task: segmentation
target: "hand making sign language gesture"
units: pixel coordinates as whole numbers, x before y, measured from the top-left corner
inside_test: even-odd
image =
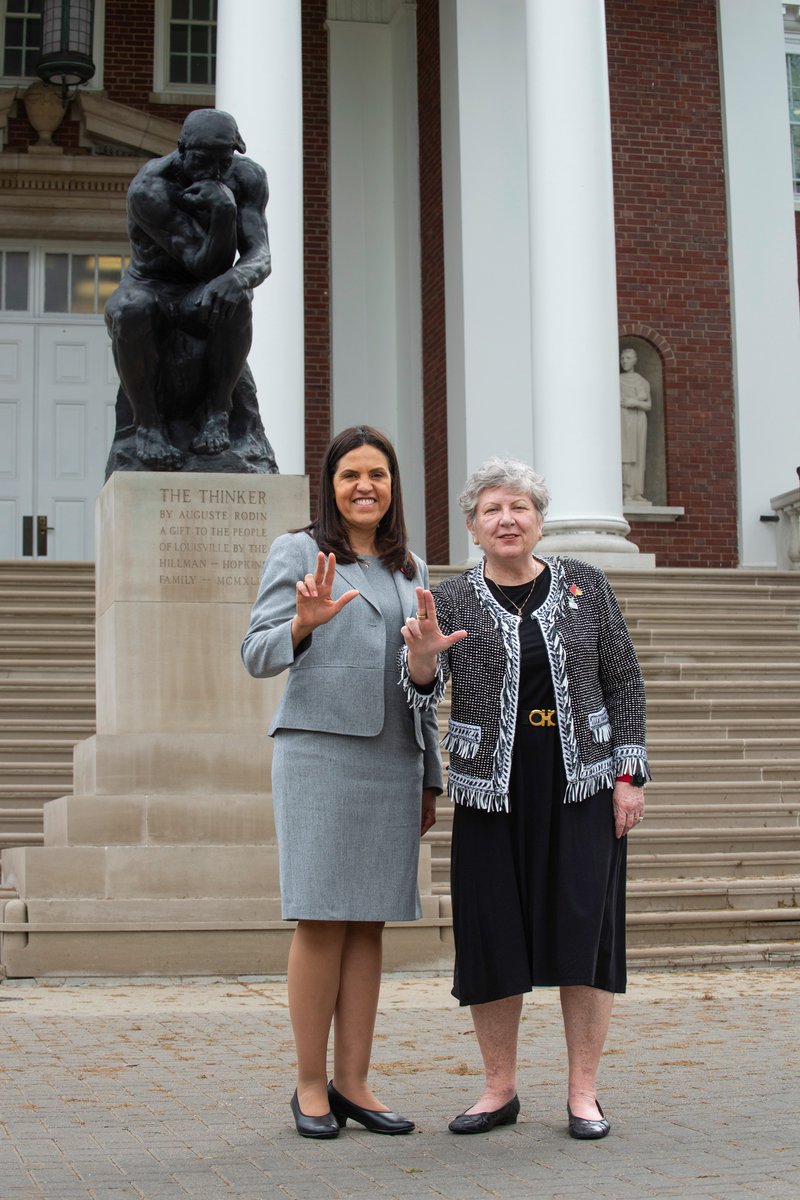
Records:
[[[292,622],[292,641],[295,648],[321,625],[326,624],[348,603],[360,594],[357,589],[350,589],[335,601],[331,596],[336,567],[336,559],[333,553],[326,557],[321,550],[317,557],[315,572],[306,574],[296,585],[296,614]]]
[[[467,637],[467,632],[463,629],[446,636],[441,630],[438,623],[434,598],[431,590],[416,588],[417,611],[415,616],[409,618],[401,630],[402,635],[408,650],[408,667],[411,678],[415,684],[423,686],[431,683],[435,679],[438,655],[446,651],[453,645]]]

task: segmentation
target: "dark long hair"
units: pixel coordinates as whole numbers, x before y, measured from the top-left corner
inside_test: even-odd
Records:
[[[333,480],[339,462],[344,455],[364,445],[373,446],[386,456],[391,479],[391,503],[376,530],[376,549],[381,562],[389,569],[403,572],[409,580],[417,573],[414,560],[409,551],[403,508],[399,468],[396,453],[388,438],[375,428],[364,424],[343,429],[329,444],[322,465],[316,518],[305,528],[326,554],[333,552],[340,563],[351,564],[359,560],[350,544],[345,525],[336,503]]]

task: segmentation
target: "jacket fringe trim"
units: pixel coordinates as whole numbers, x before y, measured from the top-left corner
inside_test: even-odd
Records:
[[[614,765],[615,777],[624,774],[642,774],[648,782],[652,779],[652,774],[649,767],[645,748],[641,746],[629,745],[621,745],[614,748]]]
[[[437,668],[433,691],[420,693],[410,676],[408,668],[408,648],[403,645],[398,656],[398,663],[400,674],[398,685],[402,687],[409,707],[413,710],[424,711],[442,701],[446,687],[446,680],[442,664],[441,655],[437,661]]]
[[[448,794],[454,803],[470,808],[475,808],[489,812],[509,812],[508,794],[493,791],[489,782],[482,786],[482,781],[458,776],[451,770],[448,777]]]
[[[476,738],[449,729],[445,736],[440,740],[440,746],[448,752],[459,754],[468,759],[474,759],[478,753],[480,737]]]
[[[570,803],[581,802],[601,790],[613,788],[615,780],[615,772],[610,764],[609,768],[587,778],[574,780],[568,783],[564,798],[564,803]]]
[[[489,812],[509,812],[509,795],[492,791],[491,786],[481,787],[479,781],[456,775],[451,771],[448,778],[448,794],[455,804],[470,808],[474,808]],[[587,777],[569,782],[564,795],[564,803],[578,803],[605,789],[613,789],[617,773],[609,759],[604,769],[593,773]]]

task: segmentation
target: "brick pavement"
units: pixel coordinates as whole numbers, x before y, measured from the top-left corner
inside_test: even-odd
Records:
[[[332,1143],[300,1139],[291,1125],[292,1043],[283,982],[263,980],[169,981],[48,985],[5,981],[0,988],[0,1200],[338,1200],[485,1200],[676,1197],[727,1200],[800,1196],[800,1018],[800,971],[779,967],[694,973],[636,973],[617,1006],[601,1075],[601,1100],[612,1122],[612,1135],[600,1143],[577,1143],[566,1136],[564,1053],[557,998],[552,991],[537,992],[524,1006],[519,1087],[523,1113],[518,1124],[482,1137],[455,1137],[446,1131],[447,1121],[475,1098],[479,1084],[478,1054],[467,1010],[456,1008],[444,979],[390,978],[384,986],[374,1056],[375,1088],[392,1106],[416,1119],[417,1134],[387,1139],[351,1126]]]

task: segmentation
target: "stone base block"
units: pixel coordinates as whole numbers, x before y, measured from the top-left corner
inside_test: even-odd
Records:
[[[265,845],[148,845],[21,847],[5,851],[2,857],[3,883],[16,889],[23,900],[69,897],[91,899],[174,897],[178,899],[210,897],[227,898],[278,895],[278,859],[276,846]]]
[[[140,931],[33,933],[23,948],[10,945],[6,936],[2,962],[9,978],[90,977],[270,974],[285,974],[292,927],[282,926],[271,930],[239,931],[188,930],[156,932]]]
[[[249,624],[251,605],[257,591],[257,572],[248,601],[212,604],[195,601],[162,603],[119,601],[98,615],[96,626],[97,680],[97,729],[102,735],[146,732],[257,733],[266,729],[284,686],[284,678],[254,679],[248,675],[241,660],[240,646]]]
[[[148,794],[115,796],[66,796],[47,803],[43,809],[45,843],[48,847],[153,844],[177,844],[191,840],[192,844],[248,844],[275,843],[275,833],[271,797],[265,794],[186,795]]]
[[[203,794],[264,793],[270,788],[272,740],[264,731],[255,733],[153,733],[97,735],[77,744],[74,751],[74,790],[76,794],[112,796],[136,793]]]

